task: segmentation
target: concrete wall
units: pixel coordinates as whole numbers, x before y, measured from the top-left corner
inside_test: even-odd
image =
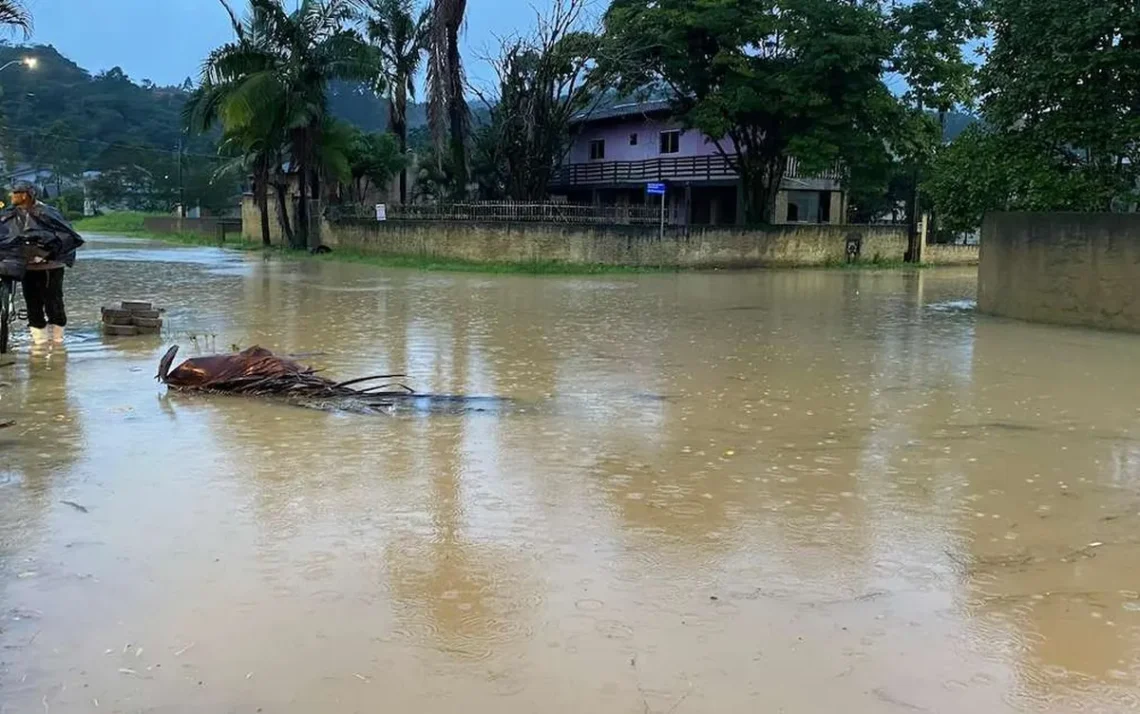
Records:
[[[668,229],[662,241],[654,228],[638,226],[563,226],[547,224],[518,224],[483,222],[375,221],[351,221],[322,225],[322,241],[329,246],[377,255],[414,256],[444,260],[510,263],[551,262],[689,268],[717,267],[736,268],[763,266],[811,266],[844,261],[847,236],[862,237],[862,259],[901,260],[906,248],[905,227],[807,225],[773,227],[766,230],[739,230],[734,228]]]
[[[1000,213],[987,215],[983,225],[978,294],[979,310],[986,313],[1040,322],[1134,331],[1140,331],[1140,215],[1131,214],[1019,213]]]
[[[935,244],[927,243],[922,249],[922,263],[934,265],[977,265],[979,261],[979,245],[971,245]]]
[[[159,234],[191,233],[205,236],[222,238],[229,237],[236,238],[242,235],[246,225],[244,211],[242,219],[209,217],[205,218],[182,218],[175,216],[148,216],[144,218],[144,230]],[[256,225],[256,209],[253,213]]]

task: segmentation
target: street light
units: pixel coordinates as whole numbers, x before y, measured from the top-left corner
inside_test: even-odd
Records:
[[[34,57],[25,57],[19,59],[13,60],[0,67],[0,72],[16,64],[24,64],[29,69],[35,69],[38,63],[38,59]]]

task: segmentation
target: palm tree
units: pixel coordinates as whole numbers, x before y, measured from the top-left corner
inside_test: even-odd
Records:
[[[235,91],[236,81],[220,69],[223,63],[242,54],[248,55],[260,49],[256,44],[265,40],[262,23],[266,19],[255,12],[246,22],[240,22],[229,6],[222,2],[230,16],[236,40],[215,50],[205,64],[200,85],[191,95],[183,109],[183,116],[187,129],[194,133],[206,133],[216,124],[222,124],[223,134],[218,153],[228,160],[216,170],[216,175],[231,175],[252,176],[254,198],[259,210],[263,246],[271,246],[268,205],[270,174],[284,146],[283,132],[275,124],[276,117],[269,115],[258,116],[259,122],[234,122],[226,111]]]
[[[372,14],[366,22],[368,37],[379,50],[382,62],[381,75],[388,89],[389,111],[389,129],[397,138],[401,155],[407,154],[407,108],[409,99],[415,99],[416,78],[427,43],[431,14],[426,8],[413,18],[412,0],[366,0]],[[407,168],[400,172],[400,202],[407,203]]]
[[[291,169],[297,173],[299,198],[294,247],[303,247],[319,238],[309,228],[309,196],[321,198],[320,144],[328,112],[327,91],[330,80],[367,79],[376,63],[375,54],[347,24],[354,16],[354,0],[301,0],[295,11],[287,12],[281,0],[249,0],[250,11],[246,21],[240,21],[227,0],[220,0],[229,14],[238,39],[215,50],[206,61],[202,74],[201,98],[188,111],[188,117],[202,127],[219,120],[225,130],[261,132],[264,139],[279,131],[279,138],[287,143]]]
[[[31,33],[33,24],[32,17],[23,0],[0,0],[0,24],[12,30],[20,30],[26,39]]]
[[[233,130],[225,133],[219,146],[219,154],[229,159],[216,170],[215,177],[229,176],[252,176],[254,198],[259,210],[262,240],[265,247],[272,247],[271,239],[268,206],[268,195],[275,156],[279,154],[280,148],[272,145],[274,139],[264,137],[255,132],[246,130]],[[282,224],[283,230],[287,229],[288,225]]]
[[[433,0],[432,18],[428,46],[429,61],[427,74],[429,94],[428,106],[429,118],[438,147],[449,141],[455,193],[461,196],[466,190],[467,177],[466,142],[469,125],[468,107],[464,97],[465,76],[459,51],[458,39],[464,20],[467,0]]]

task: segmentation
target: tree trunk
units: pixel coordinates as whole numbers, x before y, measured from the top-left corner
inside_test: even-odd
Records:
[[[461,59],[458,45],[459,17],[455,22],[449,22],[447,27],[448,43],[447,50],[448,54],[449,90],[450,98],[449,109],[450,131],[450,144],[455,196],[460,199],[466,196],[468,177],[466,155],[466,127],[467,111],[462,76]]]
[[[254,190],[259,212],[262,240],[264,247],[270,247],[271,243],[268,204],[269,180],[269,171],[265,158],[257,160],[256,169],[257,174],[254,178]]]
[[[318,207],[322,205],[321,196],[321,190],[320,171],[316,168],[310,169],[311,194],[314,202]],[[304,247],[314,249],[320,247],[320,234],[319,230],[313,230],[313,226],[308,226],[307,241]]]
[[[737,156],[737,162],[745,204],[744,208],[745,222],[752,225],[770,225],[776,221],[776,200],[780,190],[785,170],[785,163],[783,157],[777,157],[765,160],[761,158],[751,160],[746,156]]]
[[[274,186],[277,198],[277,213],[279,225],[281,226],[286,245],[292,247],[294,243],[294,234],[288,214],[287,201],[288,203],[288,183],[276,182]]]
[[[308,174],[313,153],[312,148],[312,136],[308,126],[292,130],[292,164],[291,169],[295,172],[298,187],[299,201],[295,216],[296,223],[293,239],[290,247],[294,249],[304,249],[308,244],[310,227],[308,191]]]
[[[392,109],[391,121],[392,129],[397,138],[401,158],[406,160],[407,152],[407,95],[406,80],[399,80],[394,99],[391,105]],[[399,177],[399,194],[401,206],[407,203],[407,184],[408,170],[405,164],[401,169]]]
[[[271,245],[270,224],[268,206],[268,187],[264,187],[259,192],[257,197],[260,216],[260,224],[263,246],[269,248]]]
[[[293,241],[290,246],[295,249],[302,249],[308,244],[309,222],[308,189],[306,177],[306,169],[301,168],[298,172],[299,202],[296,214],[296,223]]]

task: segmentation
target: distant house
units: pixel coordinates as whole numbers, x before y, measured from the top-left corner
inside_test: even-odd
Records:
[[[609,205],[638,205],[648,202],[655,205],[658,197],[646,195],[646,184],[662,182],[668,185],[667,218],[673,224],[715,225],[740,223],[744,220],[741,181],[729,161],[719,154],[714,142],[696,130],[684,130],[670,115],[669,102],[657,99],[643,101],[619,99],[573,119],[574,139],[566,159],[551,185],[551,192],[570,201]],[[801,176],[792,158],[777,200],[775,223],[844,223],[847,197],[835,171],[819,176]]]
[[[43,198],[56,198],[61,191],[73,188],[81,188],[83,184],[82,180],[71,177],[63,177],[58,179],[52,169],[25,164],[19,164],[11,168],[5,167],[3,178],[5,188],[19,182],[28,182],[38,187]]]

